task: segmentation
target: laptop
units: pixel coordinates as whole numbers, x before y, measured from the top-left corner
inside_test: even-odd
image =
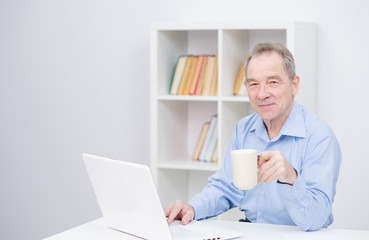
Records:
[[[166,240],[189,239],[193,240],[216,239],[233,239],[243,235],[239,232],[205,223],[198,221],[193,221],[186,225],[182,225],[179,220],[168,225],[150,170],[147,166],[106,158],[88,154],[83,154],[83,159],[100,207],[105,224],[109,227],[140,238],[158,240]]]

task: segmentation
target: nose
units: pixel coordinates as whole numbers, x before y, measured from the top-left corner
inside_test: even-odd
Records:
[[[257,98],[261,100],[263,100],[269,97],[270,95],[269,86],[268,88],[267,84],[261,83],[259,86],[257,94]]]

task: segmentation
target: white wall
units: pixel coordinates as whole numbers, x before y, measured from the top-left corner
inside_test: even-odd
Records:
[[[369,2],[364,0],[339,1],[335,0],[278,1],[272,0],[237,0],[222,1],[206,0],[202,1],[192,0],[177,2],[169,0],[124,1],[114,0],[101,1],[73,0],[0,0],[0,225],[0,239],[37,239],[51,235],[101,216],[79,154],[87,152],[148,164],[149,156],[149,23],[153,21],[306,21],[317,22],[319,27],[318,48],[318,114],[330,124],[342,144],[343,160],[334,207],[335,227],[369,230],[368,218],[369,214],[369,193],[367,185],[368,157],[366,153],[366,137],[369,133],[369,125],[365,123],[369,117],[368,70],[369,40],[369,16],[366,12],[369,7]]]

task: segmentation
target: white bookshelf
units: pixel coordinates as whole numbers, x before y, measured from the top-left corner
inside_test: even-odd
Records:
[[[297,74],[300,75],[300,90],[295,100],[315,112],[316,62],[316,25],[312,23],[288,22],[276,23],[249,22],[241,23],[154,23],[151,27],[151,147],[151,168],[163,205],[177,198],[186,201],[205,186],[208,177],[220,168],[226,146],[234,129],[236,122],[243,117],[253,112],[248,97],[232,96],[233,85],[243,56],[250,51],[256,43],[265,41],[280,42],[286,45],[295,57]],[[218,50],[218,96],[176,96],[168,94],[174,70],[178,56],[188,54],[198,55],[209,54],[215,54]],[[210,120],[212,114],[218,114],[218,163],[199,162],[192,160],[192,155],[203,123]]]

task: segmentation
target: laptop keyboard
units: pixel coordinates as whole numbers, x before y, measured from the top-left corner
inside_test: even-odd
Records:
[[[198,232],[193,232],[179,227],[174,225],[169,225],[170,232],[172,236],[173,240],[191,240],[195,239],[204,240],[221,240],[224,239],[220,237],[212,238],[201,237]]]

